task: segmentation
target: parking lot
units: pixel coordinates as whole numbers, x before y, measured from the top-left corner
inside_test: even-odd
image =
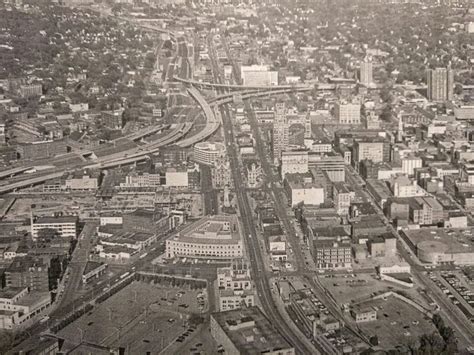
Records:
[[[77,344],[82,340],[95,344],[116,347],[121,346],[128,347],[132,353],[143,354],[149,351],[156,353],[186,334],[185,338],[194,332],[196,328],[190,326],[189,320],[192,314],[200,314],[199,303],[205,307],[207,296],[202,292],[183,288],[163,287],[135,281],[131,284],[95,308],[93,312],[87,314],[60,331],[59,335],[65,338],[70,345]]]
[[[473,322],[474,320],[474,298],[473,287],[466,276],[461,271],[441,271],[439,272],[427,272],[428,276],[441,290],[452,303],[458,307],[465,316]]]

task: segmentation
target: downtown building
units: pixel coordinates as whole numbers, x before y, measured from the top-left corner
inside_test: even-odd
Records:
[[[276,329],[257,306],[253,306],[224,312],[212,313],[210,319],[210,324],[211,334],[217,343],[222,345],[225,354],[230,354],[234,355],[243,354],[289,355],[295,355],[295,350]]]
[[[371,61],[367,59],[363,59],[365,60],[360,64],[359,77],[359,82],[365,86],[370,86],[373,82],[373,66]]]
[[[352,103],[337,103],[335,107],[335,114],[336,118],[340,124],[360,125],[361,121],[361,117],[360,113],[361,109],[361,105]]]
[[[222,260],[231,260],[243,257],[243,245],[238,220],[236,216],[218,215],[203,218],[185,228],[166,241],[166,258],[170,259],[180,257],[185,258],[189,257],[215,261]]]
[[[241,66],[241,73],[242,82],[244,86],[273,86],[278,85],[278,71],[271,71],[268,65],[252,65],[250,66]]]
[[[431,101],[440,102],[449,101],[453,100],[454,92],[454,73],[449,66],[448,68],[443,68],[429,69],[427,72],[427,98]]]
[[[280,161],[282,153],[288,147],[289,143],[289,125],[287,121],[286,112],[286,108],[284,103],[278,103],[275,107],[275,115],[273,129],[273,156],[275,164],[278,165]]]
[[[37,239],[41,230],[55,230],[58,234],[59,237],[68,238],[77,238],[77,226],[78,218],[74,216],[59,216],[57,217],[44,217],[32,218],[31,225],[31,231],[32,239],[35,240]]]
[[[243,305],[250,307],[255,304],[254,291],[250,274],[250,264],[243,259],[234,259],[229,267],[217,268],[217,278],[218,294],[219,312],[241,308]]]

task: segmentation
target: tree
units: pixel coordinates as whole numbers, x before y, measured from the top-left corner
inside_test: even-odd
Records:
[[[381,115],[380,113],[380,118],[385,121],[390,121],[392,116],[392,109],[391,105],[386,105],[383,109]]]
[[[444,322],[442,318],[439,314],[434,314],[432,320],[433,323],[438,330],[442,327],[444,326]]]
[[[421,336],[419,340],[420,342],[419,352],[422,354],[426,354],[426,355],[438,353],[440,352],[440,350],[444,348],[444,344],[443,340],[439,337],[439,335],[434,332],[430,334],[425,334]]]
[[[38,231],[37,236],[37,240],[41,242],[49,242],[54,239],[60,236],[60,234],[58,231],[58,230],[50,228],[43,228],[39,230]]]

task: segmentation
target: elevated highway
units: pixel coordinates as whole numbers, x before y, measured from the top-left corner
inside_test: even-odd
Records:
[[[23,188],[31,186],[45,182],[45,181],[61,177],[64,173],[64,171],[60,171],[62,172],[58,172],[41,176],[8,184],[1,186],[0,187],[0,194],[13,191],[20,188]]]
[[[25,166],[23,167],[14,168],[7,170],[1,171],[0,174],[0,179],[5,179],[3,178],[11,177],[15,175],[20,174],[32,168],[32,166]]]
[[[222,89],[239,90],[260,90],[269,91],[283,89],[300,88],[304,87],[306,88],[309,86],[303,85],[286,85],[264,86],[250,86],[231,84],[212,83],[206,82],[202,82],[194,80],[176,77],[175,80],[183,83],[203,88],[203,87],[215,89],[214,88]]]
[[[188,89],[188,93],[193,97],[201,107],[206,117],[206,125],[204,129],[193,136],[183,140],[177,143],[178,146],[183,147],[188,147],[203,140],[207,138],[215,132],[219,127],[220,123],[211,107],[202,95],[197,89],[192,87]]]

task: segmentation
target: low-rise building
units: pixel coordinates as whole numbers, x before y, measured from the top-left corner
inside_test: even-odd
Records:
[[[325,193],[324,188],[319,184],[313,181],[312,174],[308,173],[306,174],[286,174],[284,185],[289,201],[289,205],[293,207],[301,203],[308,205],[319,205],[324,203]]]
[[[87,261],[82,277],[82,283],[84,284],[88,283],[91,279],[96,278],[97,278],[104,273],[108,265],[102,262]]]
[[[52,302],[50,292],[38,292],[30,293],[28,287],[21,287],[17,288],[9,287],[0,291],[0,329],[11,330],[16,330],[20,326],[40,313],[50,306]]]
[[[354,319],[355,319],[356,323],[363,323],[377,320],[377,312],[374,308],[370,307],[361,308],[359,307],[354,307],[350,312]]]
[[[239,354],[257,354],[280,355],[295,355],[295,350],[276,329],[265,316],[258,307],[253,306],[244,308],[211,314],[210,326],[211,330],[211,334],[215,341],[222,346],[226,354],[238,355]]]
[[[43,229],[52,229],[56,231],[60,237],[67,238],[77,238],[77,224],[78,218],[74,216],[58,216],[56,217],[39,217],[32,220],[31,227],[31,233],[34,240],[38,237],[38,233]]]
[[[170,227],[170,220],[169,216],[151,210],[139,208],[134,211],[129,213],[123,214],[122,219],[123,230],[131,232],[141,232],[162,235],[169,231]]]

